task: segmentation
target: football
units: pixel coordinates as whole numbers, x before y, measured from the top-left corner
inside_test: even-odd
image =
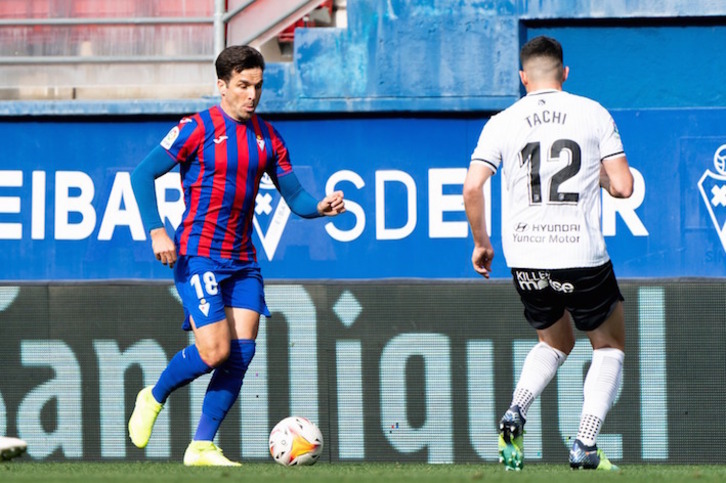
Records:
[[[284,419],[274,426],[269,437],[269,443],[270,453],[275,462],[285,466],[312,465],[317,461],[323,451],[323,437],[319,428],[307,418],[295,416],[291,416]]]

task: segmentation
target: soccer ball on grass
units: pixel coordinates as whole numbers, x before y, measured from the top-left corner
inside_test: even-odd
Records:
[[[319,428],[307,418],[295,416],[291,416],[284,419],[275,425],[270,434],[269,441],[270,453],[275,462],[285,466],[306,465],[312,465],[317,461],[323,450],[323,437]]]

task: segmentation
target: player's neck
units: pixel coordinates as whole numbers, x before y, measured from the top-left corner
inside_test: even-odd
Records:
[[[526,87],[526,92],[528,93],[545,90],[557,90],[562,91],[562,83],[556,82],[539,82],[537,83],[529,83]]]

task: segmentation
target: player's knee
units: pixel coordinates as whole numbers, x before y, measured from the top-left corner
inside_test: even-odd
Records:
[[[575,341],[574,339],[564,340],[558,341],[558,345],[552,347],[563,353],[565,357],[569,356],[573,349],[574,349]]]
[[[571,353],[575,346],[575,342],[574,335],[570,334],[558,334],[558,337],[540,337],[540,342],[541,342],[563,354],[566,358]]]
[[[575,341],[576,340],[572,339],[567,341],[559,348],[557,348],[567,356],[569,356],[572,351],[575,345]]]
[[[205,363],[211,367],[215,368],[221,365],[229,358],[230,352],[229,343],[225,344],[217,344],[207,347],[199,349],[200,356]]]
[[[591,343],[593,350],[606,349],[615,349],[621,352],[625,353],[625,341],[613,338],[608,340],[595,340]]]

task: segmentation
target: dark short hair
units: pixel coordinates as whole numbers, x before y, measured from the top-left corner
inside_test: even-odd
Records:
[[[255,48],[245,45],[239,45],[235,46],[230,46],[224,49],[218,56],[215,62],[215,66],[218,79],[228,82],[234,73],[238,73],[247,69],[259,68],[264,71],[265,64],[264,59],[260,52]]]
[[[556,39],[545,36],[538,36],[527,42],[522,48],[520,52],[520,61],[523,67],[525,62],[532,58],[539,57],[546,57],[558,61],[560,65],[563,65],[563,52],[561,44]]]

